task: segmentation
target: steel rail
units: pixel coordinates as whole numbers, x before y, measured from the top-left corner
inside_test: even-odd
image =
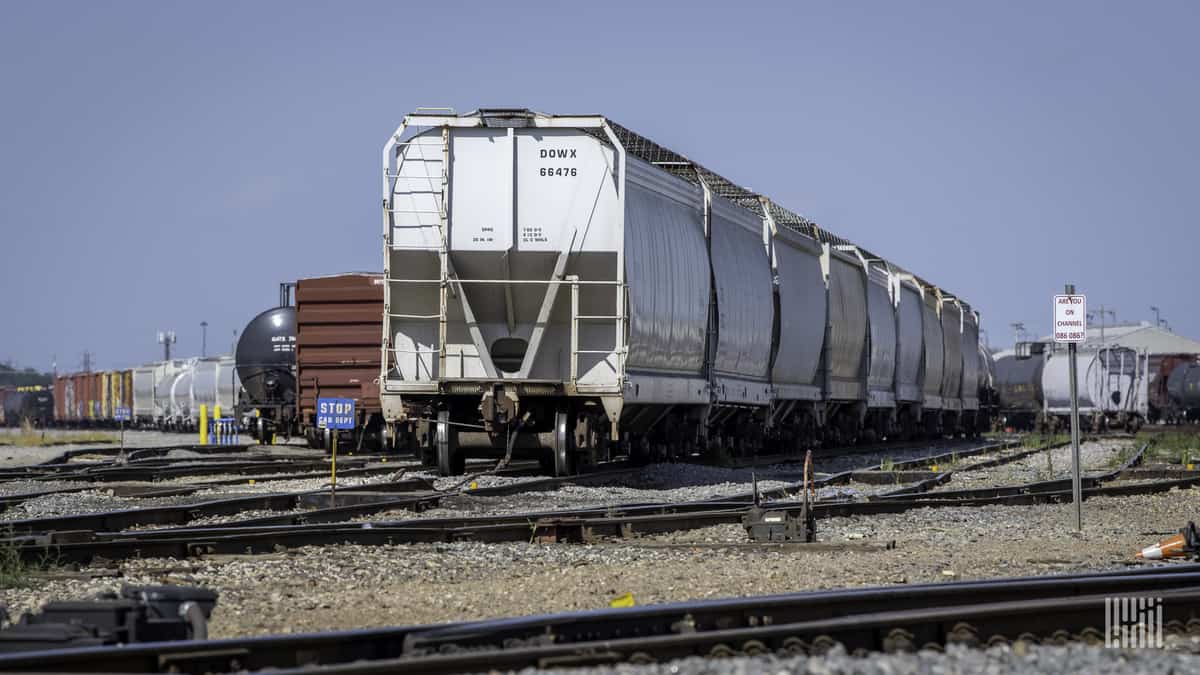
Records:
[[[191,642],[159,643],[32,652],[0,656],[0,670],[35,672],[160,672],[215,673],[300,668],[336,673],[481,671],[669,659],[695,655],[712,656],[774,652],[817,653],[839,641],[848,649],[899,651],[954,642],[979,644],[994,639],[1097,639],[1099,632],[1090,629],[1104,623],[1104,598],[1151,594],[1164,599],[1164,617],[1170,630],[1186,629],[1200,610],[1200,564],[1130,570],[905,586],[875,587],[689,602],[459,623]]]
[[[288,473],[264,475],[257,475],[253,478],[241,477],[226,479],[210,480],[184,485],[165,485],[153,482],[143,486],[114,486],[108,489],[118,490],[118,496],[137,498],[186,495],[209,488],[245,484],[251,481],[255,483],[264,483],[283,480],[296,480],[329,477],[329,471],[316,471],[305,473]],[[85,484],[72,487],[0,496],[0,512],[29,500],[54,495],[76,493],[89,490],[106,489],[94,484]],[[338,469],[338,477],[360,477],[382,475],[404,471],[404,467],[382,465],[359,468]],[[136,492],[120,493],[121,488],[136,488],[140,488]]]
[[[999,466],[1037,453],[1031,452],[1019,453],[1011,457],[979,462],[967,467],[948,471],[935,477],[912,486],[870,497],[869,500],[934,498],[941,499],[965,499],[986,498],[1029,493],[1052,492],[1071,487],[1073,478],[1068,478],[1034,482],[1018,485],[935,492],[928,492],[932,487],[948,482],[956,471],[968,471]],[[1101,474],[1082,477],[1084,488],[1093,488],[1116,479],[1143,460],[1149,443],[1144,443],[1138,450],[1115,469]]]
[[[0,524],[6,532],[17,534],[32,534],[59,531],[118,531],[138,526],[172,524],[183,524],[202,517],[233,515],[246,510],[265,510],[276,511],[297,508],[302,498],[327,494],[318,490],[309,490],[211,499],[193,503],[82,514],[5,521]],[[418,479],[408,479],[395,482],[362,485],[343,488],[345,494],[360,491],[391,492],[419,492],[417,496],[398,501],[411,502],[415,508],[430,501],[431,494],[429,482]]]
[[[175,445],[151,446],[126,449],[127,456],[132,457],[139,454],[156,455],[163,455],[175,450],[186,450],[202,454],[207,453],[234,452],[245,451],[254,446],[250,444],[220,445],[177,444]],[[115,456],[121,454],[121,448],[115,444],[92,448],[80,448],[69,450],[37,466],[46,466],[67,463],[72,457],[87,455],[111,455]]]
[[[378,673],[450,673],[600,665],[624,662],[653,662],[692,657],[719,657],[776,653],[819,654],[839,644],[849,651],[913,652],[920,648],[936,648],[955,643],[973,645],[1021,640],[1059,644],[1074,640],[1102,643],[1106,605],[1113,597],[1137,600],[1141,594],[1111,595],[1107,594],[1015,600],[960,606],[931,606],[918,609],[894,610],[787,624],[773,624],[723,629],[707,633],[657,634],[575,644],[540,644],[497,650],[430,655],[273,671],[281,675],[301,673],[372,675]],[[1164,593],[1163,618],[1175,631],[1196,620],[1200,586],[1155,589]]]
[[[165,465],[154,462],[133,463],[118,465],[112,462],[102,462],[91,464],[69,464],[31,467],[16,473],[0,474],[0,481],[23,480],[35,481],[52,480],[84,480],[96,482],[135,481],[149,481],[165,478],[236,472],[248,475],[259,473],[269,473],[276,466],[280,472],[289,470],[306,471],[327,464],[326,460],[317,458],[299,459],[271,459],[207,462],[200,458],[190,458]],[[365,458],[352,458],[345,461],[355,465],[365,462]]]

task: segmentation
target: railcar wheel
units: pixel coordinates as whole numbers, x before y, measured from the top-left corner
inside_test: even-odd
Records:
[[[387,423],[382,423],[378,433],[378,437],[381,451],[387,453],[395,452],[395,435],[390,427]]]
[[[439,411],[436,429],[436,451],[439,476],[461,475],[465,470],[465,458],[457,445],[457,431],[451,426],[449,411]]]
[[[573,436],[568,428],[569,413],[559,412],[555,414],[553,458],[554,462],[554,476],[561,477],[573,475],[575,467],[575,458],[573,444]]]

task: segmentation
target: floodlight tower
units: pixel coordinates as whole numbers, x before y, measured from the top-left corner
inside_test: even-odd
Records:
[[[176,343],[176,335],[174,331],[159,331],[157,334],[157,342],[164,346],[164,361],[171,361],[171,345]]]

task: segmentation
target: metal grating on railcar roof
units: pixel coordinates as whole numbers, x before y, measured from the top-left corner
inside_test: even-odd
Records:
[[[773,201],[767,200],[772,217],[777,225],[799,233],[816,240],[820,241],[819,228],[813,222],[791,211],[780,206]]]
[[[760,195],[733,182],[678,153],[607,118],[603,117],[626,152],[680,178],[697,185],[703,180],[713,194],[723,197],[749,210],[760,217],[764,216],[763,203],[767,203],[771,214],[777,225],[831,246],[855,246],[867,260],[887,260],[823,228],[814,222]],[[497,117],[514,118],[539,116],[558,117],[523,109],[497,109]],[[608,145],[610,140],[602,128],[584,128],[580,129]],[[494,113],[488,108],[464,115],[486,117]],[[915,280],[922,285],[948,293],[939,287],[913,275]],[[895,272],[905,272],[904,267],[888,262]]]
[[[747,189],[687,158],[609,119],[610,126],[627,152],[664,170],[693,183],[698,183],[699,176],[713,193],[734,202],[759,216],[764,216],[760,195]],[[820,227],[812,221],[783,207],[768,199],[772,216],[778,225],[832,246],[858,246],[852,242]],[[880,257],[859,247],[867,259]],[[600,131],[595,136],[607,140]]]
[[[609,124],[627,152],[664,170],[690,182],[697,183],[702,179],[712,193],[731,201],[761,217],[764,215],[758,194],[743,187],[710,170],[680,154],[669,149],[609,119]],[[792,214],[796,219],[805,220],[799,216]]]

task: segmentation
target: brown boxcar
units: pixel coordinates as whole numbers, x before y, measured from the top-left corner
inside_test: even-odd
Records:
[[[68,383],[70,379],[70,375],[56,375],[54,381],[54,415],[56,423],[65,423],[68,419],[67,414],[68,404],[67,399]]]
[[[112,418],[112,381],[115,373],[108,371],[103,371],[98,373],[99,383],[99,391],[97,397],[99,401],[97,417],[102,423]]]
[[[81,423],[85,422],[91,418],[90,409],[92,397],[91,393],[92,377],[90,373],[80,373],[75,376],[76,384],[75,388],[76,418],[77,422]]]
[[[315,412],[318,398],[336,397],[354,399],[359,428],[355,431],[354,442],[376,446],[386,441],[381,437],[382,423],[378,382],[382,336],[383,291],[380,274],[353,273],[303,279],[297,282],[295,296],[297,312],[297,406],[301,429],[312,446],[323,447],[327,442],[316,426]]]
[[[73,425],[79,418],[79,408],[77,403],[80,393],[78,388],[79,384],[78,379],[76,374],[73,373],[61,376],[64,382],[64,400],[62,404],[62,415],[59,420]]]
[[[133,403],[133,369],[122,371],[122,392],[121,405],[132,411]]]
[[[132,370],[117,370],[107,374],[108,379],[109,393],[106,403],[105,418],[115,420],[115,411],[117,407],[124,407],[132,409]]]
[[[92,379],[90,373],[77,373],[72,376],[74,384],[74,409],[72,412],[72,418],[75,422],[80,423],[90,419],[91,383]]]
[[[102,422],[103,418],[103,408],[105,373],[101,372],[96,372],[89,375],[90,384],[89,395],[89,419],[92,424],[98,424]]]

